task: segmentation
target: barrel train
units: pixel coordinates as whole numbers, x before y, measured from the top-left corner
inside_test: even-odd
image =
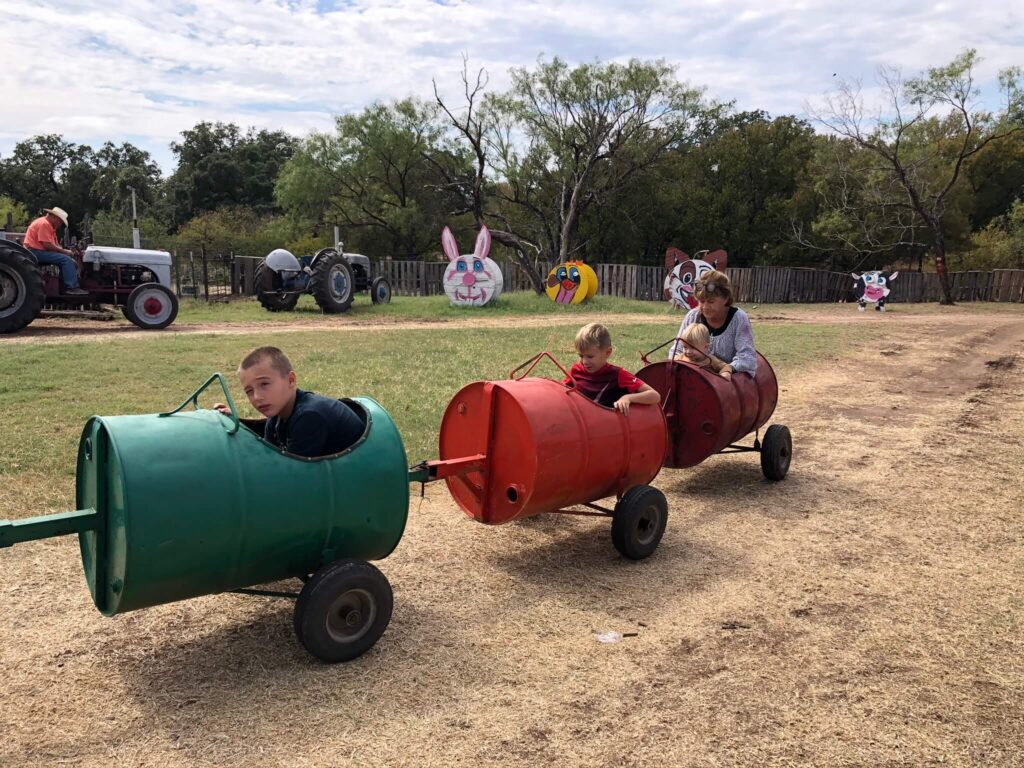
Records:
[[[409,484],[444,480],[456,504],[474,520],[493,525],[550,512],[611,518],[612,543],[623,556],[639,561],[655,552],[665,530],[668,510],[665,496],[650,484],[662,467],[692,467],[715,453],[758,452],[766,478],[780,481],[788,472],[792,448],[788,428],[773,424],[759,441],[757,432],[771,417],[778,399],[777,379],[769,363],[759,354],[756,377],[737,373],[729,381],[685,362],[647,360],[637,376],[662,394],[662,407],[637,406],[626,416],[591,401],[557,381],[528,375],[543,358],[559,363],[545,351],[513,371],[508,380],[475,382],[458,391],[443,414],[439,436],[439,458],[408,468],[401,436],[388,412],[370,397],[345,400],[366,424],[361,440],[340,454],[312,459],[290,455],[262,440],[262,421],[240,419],[223,377],[216,373],[174,410],[158,414],[90,418],[78,444],[75,511],[0,522],[0,549],[21,542],[77,533],[86,580],[97,610],[108,616],[203,595],[230,592],[295,598],[294,628],[299,641],[313,655],[326,662],[349,661],[371,648],[387,627],[394,603],[387,578],[368,561],[386,558],[402,539],[408,513]],[[224,389],[231,416],[197,407],[200,394],[216,382]],[[291,577],[304,582],[299,593],[254,588]],[[736,442],[753,431],[757,434],[749,447]],[[614,509],[597,502],[615,496]]]

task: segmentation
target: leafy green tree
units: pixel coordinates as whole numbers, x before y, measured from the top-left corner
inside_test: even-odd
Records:
[[[514,68],[510,93],[493,99],[491,106],[499,115],[490,141],[495,149],[496,182],[493,189],[501,207],[518,210],[519,219],[530,224],[531,238],[551,258],[562,261],[575,257],[580,249],[580,224],[590,208],[602,205],[692,135],[695,118],[702,108],[699,91],[677,80],[674,69],[662,61],[583,64],[573,68],[556,57],[550,61],[540,60],[535,69]]]
[[[135,189],[138,206],[144,211],[158,202],[163,191],[161,172],[149,153],[127,142],[117,146],[107,141],[94,155],[96,175],[91,192],[92,198],[100,209],[117,211],[130,218],[131,211],[131,188]]]
[[[183,140],[170,144],[177,161],[177,168],[168,181],[167,191],[173,211],[173,224],[181,225],[197,213],[213,211],[224,206],[244,206],[265,214],[274,210],[274,187],[278,174],[296,147],[297,140],[284,132],[250,129],[244,135],[236,124],[202,122],[181,134]]]
[[[942,304],[953,304],[946,264],[947,250],[947,216],[953,194],[970,159],[1024,130],[1024,98],[1020,67],[1001,71],[999,81],[1006,101],[1001,112],[994,114],[978,108],[974,71],[980,61],[975,50],[969,49],[944,66],[928,69],[923,76],[905,80],[897,70],[883,68],[879,74],[887,102],[868,111],[857,83],[841,82],[836,94],[829,96],[816,113],[821,123],[837,134],[848,139],[873,156],[880,170],[866,180],[875,187],[870,194],[883,207],[902,210],[917,218],[928,232],[943,291]]]
[[[25,227],[29,222],[29,213],[27,208],[21,203],[6,195],[0,195],[0,229],[6,228],[9,215],[13,226],[18,227]]]
[[[0,161],[0,193],[10,197],[24,205],[32,216],[40,215],[43,208],[57,206],[69,211],[72,234],[81,234],[80,225],[86,215],[94,216],[100,207],[92,197],[92,186],[96,177],[94,156],[90,147],[67,142],[60,135],[51,134],[37,136],[17,144],[9,157]]]
[[[335,134],[315,133],[306,139],[281,172],[277,186],[277,202],[292,216],[310,221],[317,232],[336,223],[344,229],[347,247],[356,243],[370,255],[416,257],[437,244],[446,212],[451,206],[442,190],[443,180],[437,169],[438,164],[466,164],[466,160],[446,144],[443,127],[437,123],[435,108],[413,98],[389,104],[373,104],[357,114],[337,117]]]

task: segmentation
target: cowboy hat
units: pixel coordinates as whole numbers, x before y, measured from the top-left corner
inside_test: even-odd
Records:
[[[43,208],[44,212],[55,215],[62,221],[65,226],[68,226],[68,214],[61,207],[55,207],[51,209]]]

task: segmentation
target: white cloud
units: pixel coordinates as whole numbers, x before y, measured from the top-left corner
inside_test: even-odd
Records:
[[[690,0],[636,0],[629,4],[607,0],[521,0],[517,3],[413,0],[294,1],[197,0],[191,4],[137,0],[113,4],[96,0],[39,0],[34,4],[0,0],[5,33],[0,40],[0,152],[7,152],[18,140],[47,131],[84,143],[130,140],[150,150],[166,169],[172,161],[166,145],[198,120],[222,120],[301,133],[330,127],[333,114],[358,109],[371,101],[414,95],[430,97],[432,78],[454,96],[463,53],[490,71],[492,87],[504,87],[510,66],[530,66],[541,52],[577,62],[596,59],[665,58],[677,65],[680,75],[720,99],[736,99],[738,108],[802,114],[805,103],[835,85],[832,75],[869,80],[877,64],[896,64],[909,72],[944,63],[966,47],[977,47],[985,60],[979,73],[990,85],[1000,67],[1024,62],[1019,31],[1024,25],[1024,11],[1003,2],[956,0],[941,3],[867,0],[856,3],[805,0],[768,5],[762,0]]]

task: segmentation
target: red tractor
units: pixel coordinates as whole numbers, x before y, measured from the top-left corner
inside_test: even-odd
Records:
[[[86,245],[72,248],[80,277],[80,287],[87,293],[78,295],[65,294],[56,266],[39,264],[31,252],[13,240],[0,239],[0,334],[17,332],[31,323],[45,307],[64,309],[92,309],[103,303],[120,307],[125,317],[140,328],[151,330],[161,329],[173,323],[178,311],[178,300],[171,288],[171,255],[164,251]]]

